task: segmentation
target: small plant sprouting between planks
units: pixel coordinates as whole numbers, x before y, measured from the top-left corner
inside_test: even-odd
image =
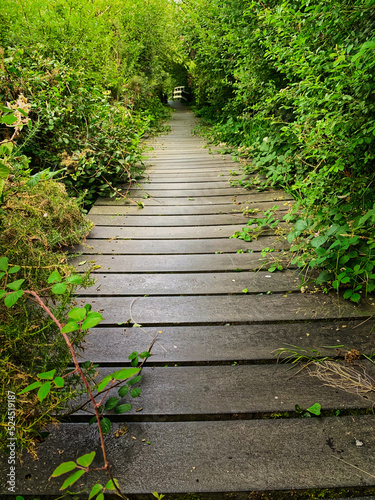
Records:
[[[72,340],[72,333],[79,332],[96,326],[104,319],[100,313],[91,310],[91,305],[87,304],[83,308],[76,307],[70,310],[68,314],[69,318],[64,326],[55,316],[51,309],[35,291],[22,289],[25,279],[11,281],[11,276],[19,271],[19,266],[10,266],[7,258],[3,256],[0,260],[0,280],[6,278],[6,285],[4,289],[0,289],[0,296],[7,308],[11,307],[22,297],[28,297],[42,309],[53,321],[57,325],[70,353],[74,366],[72,371],[56,376],[57,368],[37,374],[37,380],[20,391],[18,395],[37,390],[37,396],[41,404],[53,391],[57,396],[59,390],[64,387],[66,378],[75,375],[79,375],[85,387],[89,397],[89,401],[80,406],[84,407],[90,402],[93,408],[95,416],[90,423],[97,422],[100,439],[104,465],[94,470],[103,470],[107,472],[109,479],[105,486],[96,483],[91,490],[89,499],[104,500],[104,490],[113,491],[122,498],[126,498],[122,493],[119,487],[118,482],[112,475],[103,436],[111,430],[111,421],[102,415],[105,410],[114,410],[116,414],[124,413],[133,407],[129,404],[120,404],[120,399],[116,397],[111,397],[104,402],[112,388],[119,387],[118,392],[120,398],[125,397],[130,389],[130,395],[135,398],[141,395],[141,389],[133,387],[142,378],[139,374],[146,359],[152,354],[148,350],[142,353],[134,352],[129,356],[132,367],[121,369],[107,376],[92,388],[77,358]],[[60,464],[54,471],[51,477],[55,477],[72,472],[61,486],[60,490],[65,490],[72,485],[86,473],[90,471],[90,467],[95,457],[95,452],[90,452],[78,458],[76,462],[70,461]],[[58,272],[54,270],[48,278],[48,282],[52,287],[52,292],[58,295],[64,295],[67,291],[69,283],[79,284],[83,278],[78,275],[73,275],[64,280]],[[142,363],[138,366],[139,359],[143,359]],[[126,380],[128,385],[122,385]],[[100,395],[100,401],[96,400]]]
[[[305,418],[310,418],[312,415],[319,416],[321,415],[321,407],[320,403],[316,403],[311,406],[305,410],[303,410],[297,403],[295,406],[295,410],[298,415]]]

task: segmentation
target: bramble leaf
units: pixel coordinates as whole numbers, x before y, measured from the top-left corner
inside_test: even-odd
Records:
[[[63,490],[75,483],[86,471],[81,469],[75,472],[65,480],[65,481],[61,487],[60,490]]]
[[[77,467],[77,464],[75,462],[71,461],[67,462],[65,462],[61,464],[55,469],[51,475],[51,477],[57,477],[73,470]]]
[[[94,459],[96,454],[94,450],[93,452],[84,455],[78,458],[77,459],[77,463],[82,466],[85,467],[89,467]]]

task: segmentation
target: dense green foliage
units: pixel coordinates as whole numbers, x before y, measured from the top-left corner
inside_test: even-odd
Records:
[[[167,92],[176,84],[183,67],[177,53],[181,42],[173,22],[175,4],[166,0],[114,0],[109,3],[104,0],[39,0],[14,2],[3,0],[0,13],[0,295],[1,392],[4,397],[7,390],[17,393],[41,373],[57,368],[59,377],[63,375],[70,361],[70,355],[55,323],[23,297],[18,296],[21,292],[17,287],[36,291],[48,300],[56,319],[65,322],[67,308],[78,283],[71,275],[73,269],[67,262],[66,253],[59,251],[82,241],[92,227],[82,216],[82,204],[88,209],[99,195],[116,196],[119,192],[115,185],[126,182],[130,184],[142,174],[142,155],[141,138],[162,128],[162,121],[169,113],[163,105]],[[42,402],[29,391],[20,397],[17,414],[20,443],[31,448],[37,429],[49,422],[81,383],[73,375],[58,399],[51,393]],[[66,288],[49,281],[50,272],[59,274],[68,284]],[[83,340],[83,334],[71,333],[71,340],[77,348]],[[17,305],[8,309],[18,297]]]
[[[218,140],[238,146],[243,155],[253,160],[246,171],[261,170],[267,177],[267,186],[285,186],[296,197],[299,214],[293,217],[294,227],[288,238],[298,253],[295,262],[302,267],[307,265],[321,269],[318,283],[330,283],[334,289],[346,288],[345,297],[357,302],[363,293],[372,291],[375,287],[375,209],[374,184],[375,132],[375,34],[374,0],[336,0],[332,2],[320,2],[316,0],[290,0],[257,2],[241,0],[185,0],[182,9],[182,28],[186,52],[191,57],[190,68],[199,113],[214,125],[213,130]]]
[[[109,4],[103,0],[70,2],[39,0],[16,3],[4,0],[0,16],[0,92],[0,102],[15,102],[22,93],[31,106],[30,115],[35,128],[29,133],[23,132],[19,147],[22,153],[30,158],[33,171],[40,171],[48,168],[54,171],[59,170],[70,194],[79,195],[86,190],[85,203],[89,207],[98,195],[115,195],[114,186],[118,183],[134,179],[140,172],[136,165],[140,164],[141,156],[140,140],[145,133],[150,133],[167,114],[160,101],[173,84],[172,74],[178,65],[176,54],[179,40],[173,28],[172,19],[174,8],[167,0],[153,0],[149,2],[116,0]]]

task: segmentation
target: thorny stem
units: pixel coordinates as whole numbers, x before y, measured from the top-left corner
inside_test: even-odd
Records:
[[[105,446],[104,437],[100,422],[100,416],[95,398],[92,392],[88,382],[80,366],[75,353],[73,347],[69,338],[66,334],[61,331],[63,326],[48,307],[42,300],[36,292],[29,290],[25,290],[24,293],[31,295],[36,303],[47,313],[58,327],[67,345],[72,357],[76,370],[79,374],[85,386],[90,398],[94,408],[95,414],[98,424],[100,439],[104,462],[104,466],[103,469],[107,471],[111,475],[109,471],[110,467],[108,460]]]

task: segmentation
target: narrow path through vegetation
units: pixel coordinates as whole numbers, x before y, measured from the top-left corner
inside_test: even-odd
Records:
[[[279,273],[270,273],[261,252],[264,247],[274,247],[280,259],[286,261],[287,241],[269,233],[249,242],[230,237],[247,223],[248,217],[241,212],[247,207],[262,210],[277,204],[284,213],[291,198],[281,191],[255,192],[229,184],[240,168],[230,157],[208,152],[202,140],[190,133],[197,122],[192,112],[175,102],[170,134],[153,140],[146,180],[129,192],[133,201],[145,203],[143,209],[129,201],[99,198],[88,216],[96,225],[76,261],[79,271],[94,264],[96,284],[78,296],[77,303],[91,303],[106,319],[88,336],[84,357],[99,364],[103,375],[129,363],[130,352],[146,350],[155,339],[151,357],[143,371],[142,394],[129,414],[113,416],[114,430],[107,437],[108,451],[114,474],[125,494],[164,493],[223,493],[269,492],[275,490],[300,490],[322,488],[354,488],[375,486],[373,471],[375,440],[371,411],[373,400],[363,398],[355,389],[350,393],[308,375],[316,365],[296,373],[276,363],[275,349],[297,345],[308,355],[315,355],[310,349],[319,349],[321,356],[336,356],[341,352],[326,346],[342,346],[341,351],[356,349],[364,353],[371,351],[370,321],[365,321],[372,313],[372,305],[338,304],[337,295],[307,294],[300,293],[298,272],[291,268]],[[35,463],[26,460],[18,472],[20,493],[58,494],[58,484],[41,480],[63,460],[72,460],[91,449],[100,453],[97,432],[87,424],[90,417],[81,412],[73,416],[73,422],[61,425],[39,449],[40,461]],[[308,413],[312,418],[299,418]]]

